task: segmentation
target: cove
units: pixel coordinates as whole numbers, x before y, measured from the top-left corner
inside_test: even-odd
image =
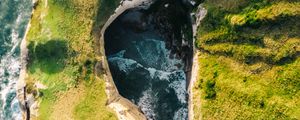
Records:
[[[178,120],[184,120],[188,119],[188,97],[187,88],[193,51],[192,34],[192,26],[190,16],[189,3],[184,0],[157,0],[147,9],[135,8],[127,10],[116,19],[113,22],[107,29],[104,34],[105,46],[105,50],[111,73],[120,94],[134,103],[139,106],[148,119],[159,120],[167,120],[171,119]]]

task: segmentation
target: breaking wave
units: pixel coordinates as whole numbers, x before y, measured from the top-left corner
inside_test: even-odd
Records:
[[[161,114],[165,114],[166,116],[171,115],[174,120],[187,119],[187,101],[186,80],[186,76],[183,70],[184,64],[181,60],[171,56],[171,51],[167,49],[165,44],[163,41],[152,39],[145,39],[147,40],[132,41],[133,47],[134,45],[134,50],[122,50],[115,54],[109,56],[108,59],[110,66],[112,70],[112,74],[119,74],[113,79],[120,79],[120,81],[129,80],[133,79],[139,82],[132,82],[137,84],[132,86],[138,88],[134,90],[140,90],[140,94],[135,95],[135,97],[126,97],[138,105],[145,114],[149,120],[163,119]],[[129,52],[133,52],[138,54],[133,57]],[[117,86],[120,86],[117,80],[116,82]],[[121,96],[123,91],[119,89]]]
[[[21,108],[20,108],[18,99],[16,97],[16,83],[18,79],[20,70],[20,48],[19,50],[20,43],[24,35],[26,26],[30,17],[31,11],[31,7],[32,5],[31,0],[5,0],[0,2],[0,43],[0,48],[1,46],[0,53],[0,119],[18,120],[22,120]]]

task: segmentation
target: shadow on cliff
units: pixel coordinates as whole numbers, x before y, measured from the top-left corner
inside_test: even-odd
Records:
[[[67,42],[63,40],[59,40],[53,39],[55,40],[49,40],[48,42],[44,43],[40,43],[30,42],[28,46],[28,53],[30,60],[29,58],[28,64],[30,64],[31,68],[29,68],[29,70],[32,74],[33,73],[38,69],[39,69],[43,72],[48,74],[52,74],[60,72],[64,69],[65,65],[65,60],[68,56],[67,52],[69,51],[68,49]]]

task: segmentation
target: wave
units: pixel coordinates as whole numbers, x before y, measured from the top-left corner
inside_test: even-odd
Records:
[[[183,69],[183,63],[182,60],[178,59],[175,59],[173,54],[171,54],[171,51],[167,49],[164,41],[153,39],[145,39],[145,40],[133,42],[135,43],[135,46],[142,60],[149,66],[165,71],[172,71],[180,69]],[[178,66],[178,65],[182,65],[182,66]]]
[[[149,120],[152,120],[157,117],[154,110],[155,108],[154,104],[155,105],[157,103],[158,99],[156,97],[152,97],[156,95],[154,93],[151,88],[152,87],[148,88],[145,92],[144,90],[142,97],[139,100],[137,104],[145,114]]]
[[[174,110],[174,115],[173,119],[178,120],[179,118],[183,119],[187,119],[187,101],[186,80],[186,76],[183,70],[183,65],[182,61],[173,57],[170,57],[171,51],[167,49],[164,42],[159,40],[151,39],[145,39],[147,40],[133,42],[135,47],[139,54],[133,57],[132,55],[126,56],[130,51],[122,50],[115,54],[108,57],[108,61],[110,65],[110,67],[114,67],[115,72],[122,73],[126,75],[133,74],[140,74],[136,70],[147,71],[140,73],[145,76],[149,76],[150,81],[144,83],[147,87],[141,94],[138,99],[130,100],[134,102],[137,101],[136,103],[150,120],[158,118],[158,114],[156,110],[160,107],[158,102],[163,99],[158,95],[167,94],[175,94],[175,98],[171,99],[177,99],[179,107]],[[165,87],[159,88],[155,84],[166,84]],[[138,79],[148,79],[148,77],[143,78],[135,78]],[[175,91],[170,93],[170,90]],[[178,66],[179,63],[182,66]],[[172,105],[170,102],[168,105]],[[126,79],[125,77],[121,79]],[[161,92],[166,91],[168,92]]]
[[[22,118],[21,109],[19,105],[19,102],[16,96],[16,83],[18,79],[21,65],[20,60],[20,53],[19,49],[20,43],[24,35],[25,29],[28,23],[31,13],[31,9],[32,5],[31,0],[16,0],[12,1],[4,1],[0,3],[0,19],[2,23],[0,23],[1,31],[0,43],[2,43],[0,53],[0,119],[21,120]]]
[[[173,119],[174,120],[185,120],[188,116],[188,109],[186,108],[180,108],[180,109],[176,111],[174,116]]]
[[[0,113],[0,118],[6,118],[19,119],[17,120],[22,119],[22,117],[20,111],[19,102],[16,97],[16,83],[18,79],[20,68],[20,61],[19,57],[14,56],[11,52],[3,56],[2,57],[0,64],[0,89],[0,94],[2,103],[1,108],[2,106]]]

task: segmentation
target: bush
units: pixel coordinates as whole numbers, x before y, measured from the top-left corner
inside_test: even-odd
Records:
[[[206,81],[204,89],[205,93],[205,98],[208,99],[214,99],[216,96],[215,85],[215,81],[210,79]]]

